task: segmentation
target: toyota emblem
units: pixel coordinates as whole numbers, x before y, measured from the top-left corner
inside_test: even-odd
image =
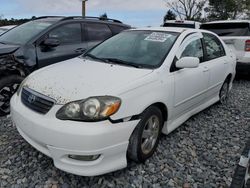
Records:
[[[36,101],[36,96],[34,95],[30,95],[28,98],[28,102],[32,104],[33,103]]]

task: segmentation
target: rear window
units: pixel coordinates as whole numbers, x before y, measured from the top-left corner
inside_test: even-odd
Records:
[[[205,29],[213,32],[219,35],[220,36],[250,36],[250,24],[248,23],[219,23],[217,24],[205,24],[200,27],[203,29]]]
[[[178,27],[191,28],[195,28],[195,24],[191,24],[179,23],[166,23],[165,22],[164,27]]]

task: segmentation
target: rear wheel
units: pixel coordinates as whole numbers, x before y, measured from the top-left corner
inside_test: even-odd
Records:
[[[129,158],[136,162],[143,162],[152,156],[156,149],[159,142],[159,139],[161,132],[163,121],[162,114],[160,110],[157,107],[151,106],[142,114],[142,116],[141,120],[130,137],[128,151],[128,158]]]
[[[9,75],[11,76],[2,77],[0,80],[0,116],[4,116],[9,114],[10,112],[10,100],[11,98],[17,90],[20,84],[23,80],[24,78],[20,76],[16,75]]]
[[[225,104],[227,101],[229,94],[229,83],[230,83],[229,79],[226,79],[222,86],[219,94],[220,102],[221,104]]]

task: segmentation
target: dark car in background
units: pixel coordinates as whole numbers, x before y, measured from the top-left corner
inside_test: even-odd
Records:
[[[124,24],[120,21],[112,19],[103,19],[95,17],[40,17],[19,26],[7,32],[0,36],[0,117],[10,113],[9,103],[11,96],[17,91],[18,87],[24,78],[32,72],[40,68],[78,56],[85,52],[88,49],[126,29],[130,29],[129,25]]]

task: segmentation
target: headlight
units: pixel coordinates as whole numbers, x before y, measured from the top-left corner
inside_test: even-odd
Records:
[[[57,112],[56,117],[61,120],[66,120],[85,121],[99,121],[107,119],[109,117],[114,114],[118,111],[121,104],[121,100],[119,98],[110,96],[103,96],[99,97],[91,97],[85,100],[83,100],[71,102],[65,105]]]

